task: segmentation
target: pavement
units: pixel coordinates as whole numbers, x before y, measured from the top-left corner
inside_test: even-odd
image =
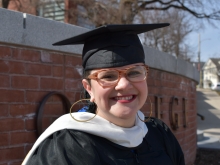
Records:
[[[197,120],[197,144],[198,148],[218,149],[220,150],[220,95],[218,95],[216,91],[211,91],[213,90],[207,89],[197,88],[197,112],[206,118],[203,121],[198,115]]]

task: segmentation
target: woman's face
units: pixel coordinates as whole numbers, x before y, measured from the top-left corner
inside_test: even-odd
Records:
[[[123,122],[122,123],[128,120],[134,122],[137,111],[143,106],[147,98],[148,92],[147,84],[146,80],[139,82],[131,82],[127,80],[124,76],[122,76],[116,85],[108,87],[103,87],[95,80],[91,80],[91,81],[90,85],[87,80],[84,79],[82,82],[85,89],[87,90],[91,97],[91,101],[94,101],[97,105],[97,115],[98,115],[104,118],[117,125],[122,125],[119,123]],[[140,65],[143,63],[137,63],[139,64],[128,65],[121,67],[113,68],[116,69],[123,69],[136,65]],[[94,70],[90,73],[92,74],[98,71],[99,70]]]

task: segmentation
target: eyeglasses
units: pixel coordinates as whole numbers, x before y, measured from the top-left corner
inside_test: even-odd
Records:
[[[105,69],[99,70],[96,72],[90,75],[89,75],[87,79],[93,79],[97,81],[102,87],[109,87],[117,84],[122,76],[123,74],[129,82],[140,82],[146,79],[149,69],[149,67],[145,65],[137,65],[135,66],[130,67],[123,69]]]

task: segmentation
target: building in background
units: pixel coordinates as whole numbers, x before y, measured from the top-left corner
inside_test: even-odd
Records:
[[[64,1],[49,1],[47,2],[46,2],[42,5],[41,5],[36,9],[37,11],[36,15],[39,16],[53,20],[64,22],[65,20],[65,5]]]
[[[204,65],[202,69],[203,73],[203,88],[211,88],[211,86],[215,85],[220,82],[220,58],[210,58]]]
[[[199,73],[199,78],[200,80],[198,85],[201,89],[202,88],[204,83],[203,80],[203,70],[202,69],[205,63],[206,62],[191,62],[196,69],[197,69],[200,74]]]
[[[34,15],[38,16],[52,20],[63,22],[76,25],[90,29],[94,29],[96,27],[86,15],[86,10],[84,6],[78,4],[74,1],[68,0],[50,0],[46,1],[30,0],[11,1],[7,0],[4,1],[0,0],[0,7],[6,8],[10,10],[19,11],[25,13]]]

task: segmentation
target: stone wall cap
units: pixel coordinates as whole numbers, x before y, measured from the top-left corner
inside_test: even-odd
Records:
[[[24,17],[24,13],[13,11],[8,10],[0,7],[0,23],[1,21],[0,28],[1,32],[0,39],[0,43],[17,45],[39,49],[46,50],[63,52],[64,53],[81,55],[83,46],[83,45],[54,46],[52,44],[63,39],[76,35],[80,34],[89,30],[88,29],[73,25],[55,21],[40,17],[27,14],[25,19]],[[146,64],[147,64],[152,68],[169,72],[187,77],[199,83],[199,73],[193,65],[188,62],[181,59],[175,57],[171,55],[146,46],[142,46],[144,47]]]

